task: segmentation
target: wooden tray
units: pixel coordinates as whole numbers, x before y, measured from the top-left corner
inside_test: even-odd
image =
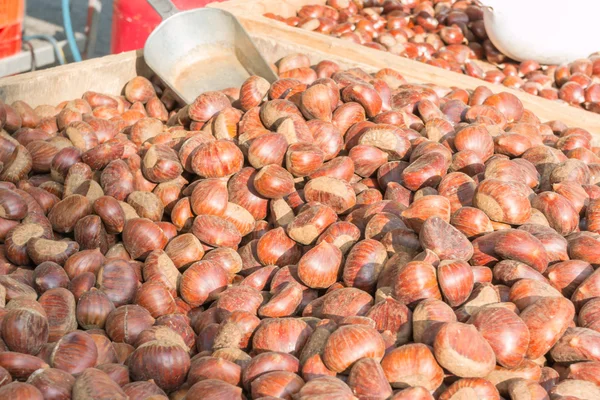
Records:
[[[600,114],[590,112],[509,88],[419,62],[322,34],[288,26],[284,23],[264,17],[263,14],[269,12],[287,17],[294,16],[301,7],[308,4],[325,4],[327,0],[233,0],[225,2],[209,4],[209,6],[228,10],[236,15],[251,35],[273,36],[282,41],[293,42],[313,49],[313,51],[327,53],[332,60],[336,56],[360,63],[364,63],[379,69],[386,67],[397,69],[409,82],[426,82],[448,87],[454,86],[465,89],[473,89],[479,86],[486,86],[494,92],[510,92],[519,97],[527,109],[531,110],[543,121],[560,120],[568,125],[584,128],[594,134],[600,135]]]

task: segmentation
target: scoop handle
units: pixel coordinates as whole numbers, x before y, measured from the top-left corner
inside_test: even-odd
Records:
[[[146,0],[162,18],[164,20],[165,20],[173,15],[177,14],[180,10],[169,0]]]

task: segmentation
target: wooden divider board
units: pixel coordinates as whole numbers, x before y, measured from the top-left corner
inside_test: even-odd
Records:
[[[295,15],[296,11],[306,4],[325,4],[327,0],[233,0],[225,2],[209,4],[209,6],[223,9],[234,13],[252,36],[271,36],[280,41],[292,42],[310,48],[314,51],[328,54],[330,59],[339,56],[345,59],[369,65],[377,69],[386,67],[396,69],[410,82],[431,83],[448,87],[454,86],[465,89],[473,89],[479,86],[486,86],[494,92],[510,92],[520,98],[525,107],[537,115],[542,121],[561,120],[569,126],[585,128],[600,139],[600,115],[499,85],[494,84],[462,74],[449,71],[423,63],[394,55],[326,35],[288,26],[284,23],[263,17],[263,14],[269,12],[287,17]]]
[[[55,105],[63,101],[81,98],[82,94],[88,90],[116,95],[120,94],[126,83],[136,75],[150,76],[151,72],[144,61],[142,51],[133,51],[102,57],[56,67],[8,77],[0,78],[0,99],[9,104],[17,100],[23,100],[33,107],[44,104]]]

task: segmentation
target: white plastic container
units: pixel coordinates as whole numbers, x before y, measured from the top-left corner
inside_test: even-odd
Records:
[[[484,7],[484,21],[488,36],[494,45],[503,53],[516,61],[534,60],[542,64],[560,64],[570,62],[579,58],[586,58],[591,54],[600,50],[600,0],[479,0]]]

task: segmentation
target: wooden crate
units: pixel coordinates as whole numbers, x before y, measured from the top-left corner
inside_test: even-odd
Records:
[[[513,93],[523,101],[524,105],[544,121],[558,119],[570,126],[585,128],[599,138],[596,142],[600,145],[600,115],[581,110],[480,80],[407,59],[324,35],[295,28],[261,16],[265,12],[270,11],[290,16],[304,4],[324,3],[324,0],[234,0],[226,3],[214,3],[214,7],[220,7],[235,13],[249,32],[261,52],[271,63],[286,55],[299,52],[307,54],[313,63],[326,59],[338,62],[343,68],[360,67],[370,72],[386,67],[397,69],[411,82],[427,82],[449,87],[453,86],[469,89],[482,85],[489,87],[493,92],[505,91]],[[119,94],[129,79],[136,75],[150,76],[151,72],[144,62],[141,51],[133,51],[20,75],[0,79],[0,99],[8,103],[18,100],[25,100],[34,107],[41,104],[54,104],[80,97],[87,90],[113,94]]]
[[[532,111],[543,121],[560,120],[570,126],[579,127],[589,130],[591,133],[600,135],[600,115],[499,85],[493,84],[465,75],[449,71],[423,63],[390,54],[326,35],[288,26],[284,23],[264,17],[263,14],[269,12],[287,17],[292,16],[303,6],[309,4],[325,4],[327,0],[233,0],[221,3],[214,3],[208,6],[224,9],[236,15],[251,35],[271,35],[279,40],[293,42],[313,49],[313,51],[326,53],[332,58],[337,56],[360,63],[364,63],[379,69],[386,67],[398,70],[409,82],[426,82],[448,87],[454,86],[465,89],[473,89],[479,86],[486,86],[494,92],[510,92],[520,98],[526,108]]]

